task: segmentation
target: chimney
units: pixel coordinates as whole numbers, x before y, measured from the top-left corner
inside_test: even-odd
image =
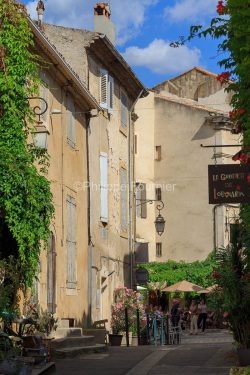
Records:
[[[43,17],[45,9],[45,8],[44,4],[42,0],[39,0],[37,4],[37,8],[36,9],[38,17],[38,23],[39,29],[40,27],[43,31]]]
[[[115,39],[116,35],[115,26],[111,20],[111,16],[110,3],[106,3],[102,2],[96,4],[94,8],[94,31],[100,33],[105,34],[112,44],[115,44]]]

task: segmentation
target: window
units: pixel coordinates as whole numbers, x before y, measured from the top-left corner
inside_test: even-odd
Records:
[[[128,107],[127,101],[127,97],[125,93],[123,92],[121,92],[121,126],[123,129],[127,128],[128,118],[128,112],[127,105]]]
[[[147,218],[147,205],[146,201],[147,197],[146,190],[146,184],[144,183],[136,183],[136,205],[137,217],[144,218],[144,219]]]
[[[112,110],[114,105],[114,81],[113,77],[111,77],[107,71],[108,70],[101,69],[100,72],[100,103],[101,107],[106,108],[104,109]]]
[[[160,161],[161,159],[161,146],[156,146],[155,151],[155,160]]]
[[[162,201],[162,191],[160,187],[158,187],[155,189],[156,195],[156,200],[160,201],[161,199]]]
[[[105,153],[101,153],[100,156],[100,220],[105,223],[109,222],[108,221],[108,155]]]
[[[121,168],[120,171],[120,180],[121,198],[121,227],[122,231],[127,231],[127,172],[125,168]]]
[[[70,196],[67,196],[67,237],[66,242],[67,246],[67,280],[66,284],[67,288],[72,289],[76,289],[76,283],[77,285],[76,278],[76,203],[74,198]]]
[[[67,97],[67,139],[68,143],[71,147],[75,148],[76,143],[75,134],[75,107],[74,102],[71,96],[69,94]]]
[[[156,257],[162,257],[162,243],[156,243]]]

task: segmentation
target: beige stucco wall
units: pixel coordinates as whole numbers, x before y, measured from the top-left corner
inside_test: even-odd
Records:
[[[116,286],[129,285],[129,256],[128,233],[121,233],[120,180],[120,168],[125,167],[128,171],[128,140],[127,135],[121,132],[120,126],[121,122],[120,97],[121,87],[116,77],[113,77],[115,86],[114,89],[114,109],[109,113],[106,111],[101,112],[98,118],[91,119],[89,133],[90,162],[91,226],[91,237],[93,245],[90,250],[92,261],[92,289],[91,293],[92,297],[92,320],[108,319],[110,324],[111,304],[113,300],[113,293]],[[108,154],[108,221],[107,225],[102,223],[100,219],[100,190],[95,188],[100,185],[100,163],[99,156],[102,151]],[[99,70],[107,67],[90,55],[88,59],[89,67],[89,86],[92,94],[100,101],[99,94]]]
[[[51,226],[51,230],[55,237],[56,265],[56,315],[60,318],[74,318],[76,324],[86,323],[87,309],[87,196],[87,192],[83,190],[77,190],[76,181],[86,181],[87,177],[86,129],[84,110],[84,105],[77,104],[75,109],[77,113],[75,125],[76,133],[76,147],[72,148],[67,142],[67,117],[65,105],[66,93],[59,83],[46,72],[46,81],[49,88],[48,109],[47,122],[43,124],[49,129],[48,151],[50,158],[50,164],[48,177],[51,182],[51,188],[55,210],[54,218]],[[66,203],[67,195],[73,196],[76,202],[76,236],[77,248],[76,252],[77,276],[77,285],[76,289],[66,289],[67,271],[67,249],[66,245],[67,231],[67,208]],[[41,255],[41,271],[39,277],[39,300],[43,309],[47,308],[47,255],[44,251]],[[60,110],[61,114],[50,114],[53,109]]]
[[[170,96],[170,101],[166,93],[160,97],[151,93],[149,98],[140,100],[136,107],[139,118],[136,124],[136,132],[138,136],[138,154],[135,159],[136,166],[135,177],[143,182],[152,182],[162,188],[162,200],[166,206],[162,213],[166,221],[165,231],[161,237],[155,233],[154,222],[157,212],[148,211],[148,217],[144,219],[137,219],[137,232],[141,237],[149,240],[149,245],[152,256],[150,260],[164,261],[169,259],[190,261],[204,259],[213,249],[215,244],[218,247],[227,245],[229,240],[229,221],[233,222],[238,212],[237,207],[215,207],[208,204],[208,178],[207,165],[215,163],[214,154],[217,153],[217,163],[234,163],[230,157],[238,151],[238,147],[232,148],[203,148],[199,145],[237,144],[239,140],[238,135],[232,135],[229,129],[224,126],[215,131],[215,125],[207,119],[211,111],[202,109],[192,105],[190,101],[179,103],[177,97]],[[215,100],[215,108],[227,109],[227,97],[220,90],[218,94],[212,94],[210,104]],[[162,243],[162,258],[155,258],[156,242]],[[161,161],[154,160],[155,146],[161,146]],[[152,127],[155,131],[152,137]]]
[[[155,170],[154,166],[155,152],[155,136],[154,132],[155,126],[155,116],[154,97],[154,93],[150,91],[150,94],[145,98],[139,100],[136,106],[136,113],[139,117],[135,124],[135,134],[137,137],[137,152],[135,155],[135,182],[140,183],[145,183],[147,191],[146,196],[147,199],[155,199]],[[136,235],[137,241],[145,242],[148,243],[148,250],[149,260],[151,261],[155,260],[155,248],[156,236],[154,228],[155,212],[155,203],[151,204],[147,204],[147,218],[136,217]],[[135,203],[140,204],[140,201]]]

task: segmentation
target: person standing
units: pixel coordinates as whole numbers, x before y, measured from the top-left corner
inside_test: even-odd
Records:
[[[207,313],[207,307],[204,299],[201,299],[199,306],[198,304],[198,309],[200,312],[198,319],[198,327],[202,329],[202,332],[204,332],[206,327]]]
[[[180,300],[176,298],[176,299],[173,300],[173,306],[172,306],[170,314],[171,314],[171,321],[172,327],[177,327],[179,325],[180,315]]]
[[[193,333],[197,335],[198,333],[198,327],[197,323],[198,317],[198,306],[195,299],[192,299],[192,301],[189,309],[190,317],[190,334],[194,334]]]

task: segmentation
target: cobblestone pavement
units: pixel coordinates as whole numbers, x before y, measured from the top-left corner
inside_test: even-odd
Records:
[[[58,360],[56,363],[56,373],[62,375],[164,375],[177,375],[181,374],[186,375],[200,374],[205,375],[228,375],[230,369],[236,362],[232,344],[232,336],[224,331],[218,331],[192,336],[184,333],[181,345],[171,346],[160,346],[120,347],[109,347],[109,353],[84,355],[78,358]]]

